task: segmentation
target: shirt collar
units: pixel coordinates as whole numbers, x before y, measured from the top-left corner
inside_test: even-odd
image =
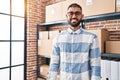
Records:
[[[75,31],[74,31],[70,28],[68,28],[67,31],[71,34],[80,34],[81,30],[81,28]]]

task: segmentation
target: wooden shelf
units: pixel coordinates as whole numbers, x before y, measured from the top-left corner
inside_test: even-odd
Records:
[[[101,14],[102,15],[92,16],[83,18],[82,22],[92,22],[95,21],[93,22],[97,21],[108,20],[120,19],[120,12],[115,12],[113,13]],[[55,25],[59,25],[68,24],[67,20],[59,20],[61,21],[56,21],[44,23],[40,23],[36,26],[45,27],[53,27]]]

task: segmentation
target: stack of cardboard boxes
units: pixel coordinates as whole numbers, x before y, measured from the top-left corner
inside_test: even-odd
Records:
[[[106,41],[106,53],[119,54],[120,54],[120,41]]]
[[[60,31],[40,31],[39,34],[38,47],[38,55],[48,58],[50,58],[51,53],[52,49],[52,46],[53,40],[55,37],[59,32]],[[47,78],[49,67],[49,65],[47,64],[42,64],[44,65],[40,65],[40,74],[46,76],[46,78]]]
[[[52,49],[52,44],[54,37],[60,32],[58,31],[40,31],[39,34],[38,47],[38,54],[41,55],[51,58],[50,57]]]
[[[67,0],[63,1],[60,1],[62,2],[55,3],[51,5],[47,5],[46,8],[46,20],[45,18],[46,22],[56,21],[63,20],[67,19],[66,18],[66,16],[65,16],[67,12],[67,7],[72,3],[77,3],[81,5],[83,9],[84,16],[87,17],[85,16],[90,16],[102,14],[115,12],[116,6],[116,0]],[[119,11],[120,5],[119,7],[120,4],[118,4],[119,3],[118,1],[120,0],[117,0],[117,6],[117,11]]]

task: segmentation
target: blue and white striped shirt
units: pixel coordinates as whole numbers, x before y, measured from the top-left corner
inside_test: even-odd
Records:
[[[60,80],[100,80],[101,72],[100,62],[101,58],[98,42],[98,39],[96,35],[92,33],[88,32],[81,28],[79,30],[75,31],[72,31],[69,27],[68,29],[62,32],[54,39],[53,44],[52,53],[51,57],[49,73],[48,78],[50,80],[56,80],[58,71],[60,71]]]

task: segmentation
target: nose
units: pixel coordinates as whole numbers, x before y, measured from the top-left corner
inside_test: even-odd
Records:
[[[72,18],[76,18],[76,15],[74,14],[73,13]]]

